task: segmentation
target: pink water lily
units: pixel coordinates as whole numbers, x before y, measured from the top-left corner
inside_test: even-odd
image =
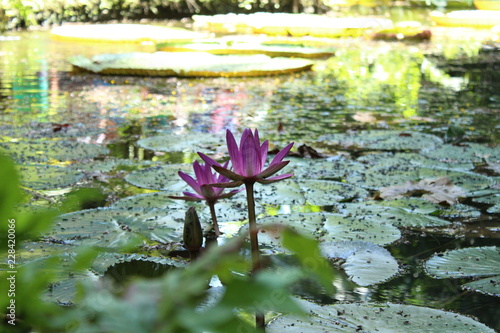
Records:
[[[198,153],[202,159],[219,173],[232,181],[226,183],[220,182],[211,185],[219,187],[236,187],[246,183],[259,183],[266,184],[271,183],[292,177],[290,173],[268,178],[276,173],[286,166],[290,161],[282,161],[289,152],[294,143],[291,143],[281,150],[273,159],[267,168],[264,168],[267,159],[268,151],[268,141],[266,140],[261,145],[257,128],[254,133],[249,129],[245,129],[240,140],[239,148],[232,133],[228,130],[226,134],[226,139],[230,158],[234,171],[229,170],[227,166],[223,166],[204,154]]]
[[[229,181],[229,179],[223,175],[213,171],[210,164],[201,164],[197,161],[193,162],[193,167],[196,179],[181,171],[178,172],[179,175],[196,193],[188,192],[183,192],[184,196],[168,196],[171,198],[176,199],[180,199],[188,201],[201,201],[203,200],[214,203],[219,199],[229,198],[239,192],[241,190],[233,190],[227,193],[223,193],[225,188],[219,188],[208,185],[215,183],[223,183]],[[220,167],[227,168],[228,162]]]

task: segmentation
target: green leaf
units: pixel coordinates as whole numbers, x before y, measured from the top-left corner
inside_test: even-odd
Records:
[[[500,159],[500,150],[496,147],[489,147],[485,145],[474,143],[464,142],[459,145],[454,145],[448,144],[437,146],[434,148],[429,148],[422,151],[422,154],[427,157],[436,160],[442,160],[455,161],[459,163],[467,162],[478,163],[483,162],[485,159],[491,162],[499,163]]]
[[[328,261],[323,257],[317,240],[300,234],[292,229],[287,228],[282,231],[282,243],[284,247],[293,252],[306,271],[314,275],[316,279],[320,282],[327,292],[332,293],[335,289],[333,285],[334,272]]]
[[[192,172],[192,164],[170,164],[168,165],[154,167],[135,171],[127,175],[124,179],[129,183],[138,187],[150,189],[168,191],[175,195],[179,193],[190,189],[188,185],[178,176],[178,172],[181,171],[188,173]]]
[[[354,332],[358,331],[367,332],[410,332],[414,333],[443,332],[452,332],[456,333],[469,332],[493,333],[494,331],[483,324],[471,318],[451,312],[423,307],[385,303],[381,304],[341,304],[321,306],[302,300],[301,304],[305,312],[309,314],[307,318],[295,316],[285,316],[279,317],[268,325],[266,332],[270,333],[287,332],[293,333],[306,332],[310,333],[323,332]]]

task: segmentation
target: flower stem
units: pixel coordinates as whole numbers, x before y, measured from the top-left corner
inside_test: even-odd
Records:
[[[220,236],[221,234],[218,224],[216,215],[215,210],[215,201],[207,201],[207,203],[210,209],[212,221],[213,223],[213,228],[215,232],[216,237]]]
[[[256,221],[255,207],[255,203],[253,187],[254,187],[254,182],[249,182],[245,183],[246,189],[248,210],[249,228],[249,234],[251,247],[252,259],[252,274],[254,274],[261,269],[260,253],[259,249],[258,240],[258,229]],[[261,330],[265,332],[265,317],[263,313],[257,312],[256,315],[256,327]]]

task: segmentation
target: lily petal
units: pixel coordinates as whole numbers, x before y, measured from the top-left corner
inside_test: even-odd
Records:
[[[266,179],[258,179],[257,182],[263,184],[267,184],[283,180],[289,178],[293,176],[293,174],[285,174],[281,175],[273,177]]]
[[[234,137],[232,133],[228,130],[227,129],[226,135],[226,139],[228,150],[229,155],[234,169],[237,173],[240,173],[242,164],[241,154],[238,148],[238,146]]]
[[[283,161],[281,162],[280,162],[272,164],[267,168],[259,174],[256,177],[256,178],[263,179],[268,177],[274,174],[279,171],[287,165],[290,161]]]
[[[271,165],[278,162],[282,161],[284,157],[288,154],[291,148],[292,148],[294,144],[293,142],[289,144],[278,153],[274,158],[271,163]]]
[[[200,193],[200,188],[197,181],[194,179],[189,175],[181,171],[179,171],[178,174],[186,183],[198,193]]]
[[[224,188],[232,188],[240,186],[243,184],[243,181],[234,181],[233,182],[221,183],[217,183],[211,184],[209,185],[213,187]]]
[[[220,164],[211,158],[204,154],[200,152],[198,152],[198,154],[208,165],[212,166],[217,165],[217,166],[221,166]]]
[[[217,166],[213,166],[214,170],[216,170],[216,171],[229,179],[236,181],[241,181],[246,178],[245,177],[234,172],[228,169],[221,167]]]
[[[204,199],[188,196],[168,196],[169,198],[174,199],[178,199],[186,201],[200,201],[204,200]]]

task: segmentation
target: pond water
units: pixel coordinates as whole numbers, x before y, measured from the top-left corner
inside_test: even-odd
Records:
[[[316,143],[316,138],[325,134],[394,129],[427,133],[445,138],[451,124],[463,129],[466,140],[493,146],[500,143],[500,89],[498,53],[497,62],[479,57],[481,43],[490,35],[483,30],[434,28],[432,41],[423,43],[379,42],[356,39],[343,39],[332,42],[337,51],[335,57],[315,61],[314,71],[296,74],[257,78],[212,78],[202,79],[101,76],[90,74],[73,74],[66,58],[79,54],[90,56],[103,53],[138,51],[154,52],[154,45],[56,42],[50,39],[48,30],[6,33],[0,43],[0,126],[12,133],[11,128],[30,128],[56,131],[66,126],[82,130],[80,141],[108,146],[112,158],[150,160],[156,163],[190,163],[196,158],[193,153],[156,153],[139,147],[136,143],[138,139],[158,134],[181,133],[221,133],[226,129],[257,128],[279,146],[288,141],[295,141],[297,146],[305,144],[328,156],[347,155],[356,158],[366,152]],[[461,289],[460,285],[471,279],[433,279],[424,273],[422,262],[436,252],[466,247],[499,245],[499,213],[486,213],[487,206],[467,200],[466,204],[478,210],[480,215],[447,219],[464,223],[445,230],[432,231],[404,230],[402,239],[386,247],[404,268],[397,277],[375,286],[360,287],[348,281],[340,270],[337,291],[330,299],[345,301],[374,301],[405,303],[449,310],[476,317],[491,328],[500,329],[500,298]],[[137,188],[120,179],[101,184],[98,179],[87,179],[87,186],[105,187],[103,192],[110,194],[105,204],[117,199],[150,191]],[[472,66],[472,61],[477,60],[485,66]]]

